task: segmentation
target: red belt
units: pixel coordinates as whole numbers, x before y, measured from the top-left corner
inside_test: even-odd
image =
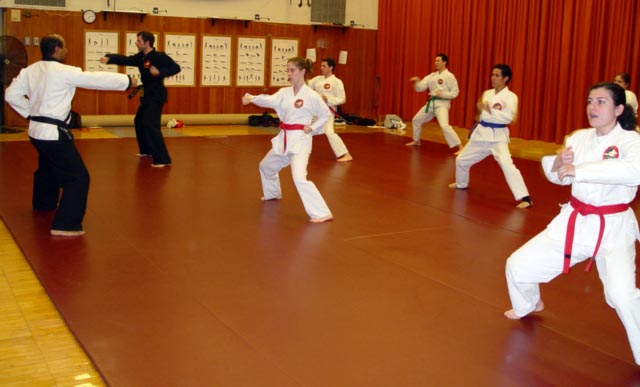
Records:
[[[578,214],[583,216],[590,215],[598,215],[600,219],[600,227],[597,242],[591,260],[584,271],[589,272],[599,249],[603,237],[605,226],[605,219],[604,215],[619,213],[626,211],[629,207],[628,203],[600,206],[595,206],[584,203],[572,196],[570,201],[573,211],[570,215],[567,226],[567,230],[565,242],[564,264],[563,273],[569,273],[572,248],[574,236],[576,219]]]
[[[286,151],[287,141],[287,131],[294,130],[304,130],[305,126],[306,125],[298,124],[290,124],[282,123],[281,121],[280,126],[279,124],[280,129],[284,130],[284,151]]]

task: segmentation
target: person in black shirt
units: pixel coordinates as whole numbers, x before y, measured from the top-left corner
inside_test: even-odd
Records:
[[[161,121],[162,107],[167,99],[167,92],[162,79],[180,73],[181,68],[174,60],[164,53],[157,51],[154,47],[155,37],[152,32],[142,31],[137,34],[136,45],[139,51],[136,55],[127,56],[116,54],[107,54],[101,59],[102,63],[130,66],[137,66],[140,72],[143,86],[140,97],[140,104],[135,117],[134,122],[140,157],[152,156],[153,160],[152,167],[165,167],[171,165],[171,160],[161,132]]]

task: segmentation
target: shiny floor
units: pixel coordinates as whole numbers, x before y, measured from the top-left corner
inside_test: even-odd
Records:
[[[535,160],[554,151],[558,145],[513,140],[512,148],[536,204],[529,210],[517,210],[496,164],[490,159],[473,168],[471,189],[451,192],[446,186],[453,178],[453,158],[436,129],[423,131],[426,140],[420,148],[405,148],[408,138],[387,130],[349,126],[340,130],[355,159],[354,163],[335,163],[325,138],[316,138],[308,176],[320,187],[336,218],[332,223],[310,225],[286,170],[281,174],[285,198],[277,202],[261,203],[257,164],[268,148],[270,130],[241,127],[186,128],[169,135],[167,140],[176,166],[162,171],[150,168],[147,160],[136,160],[131,128],[78,131],[78,145],[93,176],[84,238],[54,238],[46,235],[51,214],[33,214],[29,207],[35,153],[23,134],[0,134],[0,213],[7,227],[0,227],[0,386],[286,386],[552,386],[557,385],[640,386],[640,376],[632,359],[624,332],[614,312],[605,305],[597,275],[574,271],[543,288],[547,311],[516,323],[501,317],[508,304],[503,275],[505,257],[543,227],[567,198],[567,190],[546,183]],[[80,348],[56,313],[56,306],[80,343]]]

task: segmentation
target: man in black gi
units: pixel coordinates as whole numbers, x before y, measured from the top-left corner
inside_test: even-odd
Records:
[[[140,99],[140,104],[135,117],[134,122],[140,157],[152,156],[153,160],[152,167],[165,167],[171,165],[171,160],[161,132],[161,121],[162,107],[167,99],[167,91],[163,83],[164,78],[180,73],[181,68],[174,60],[164,53],[157,51],[154,47],[155,37],[152,32],[142,31],[137,34],[136,45],[139,51],[136,55],[127,56],[116,54],[107,54],[101,59],[102,63],[130,66],[137,66],[141,74],[142,88]]]

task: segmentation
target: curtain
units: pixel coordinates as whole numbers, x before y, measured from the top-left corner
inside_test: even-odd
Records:
[[[409,121],[428,98],[425,94],[416,93],[408,80],[413,76],[423,77],[434,70],[433,64],[436,54],[444,53],[449,57],[448,67],[458,80],[461,94],[451,103],[450,120],[453,126],[470,128],[476,114],[476,103],[483,91],[491,87],[490,74],[494,64],[505,63],[511,66],[514,75],[508,87],[519,96],[518,122],[510,126],[512,137],[562,143],[565,135],[576,129],[588,126],[585,107],[588,88],[599,81],[612,81],[615,74],[625,71],[631,75],[630,89],[638,94],[640,82],[640,29],[635,26],[640,11],[640,2],[633,0],[598,1],[584,0],[379,0],[379,21],[376,70],[379,86],[378,115],[397,114]]]

